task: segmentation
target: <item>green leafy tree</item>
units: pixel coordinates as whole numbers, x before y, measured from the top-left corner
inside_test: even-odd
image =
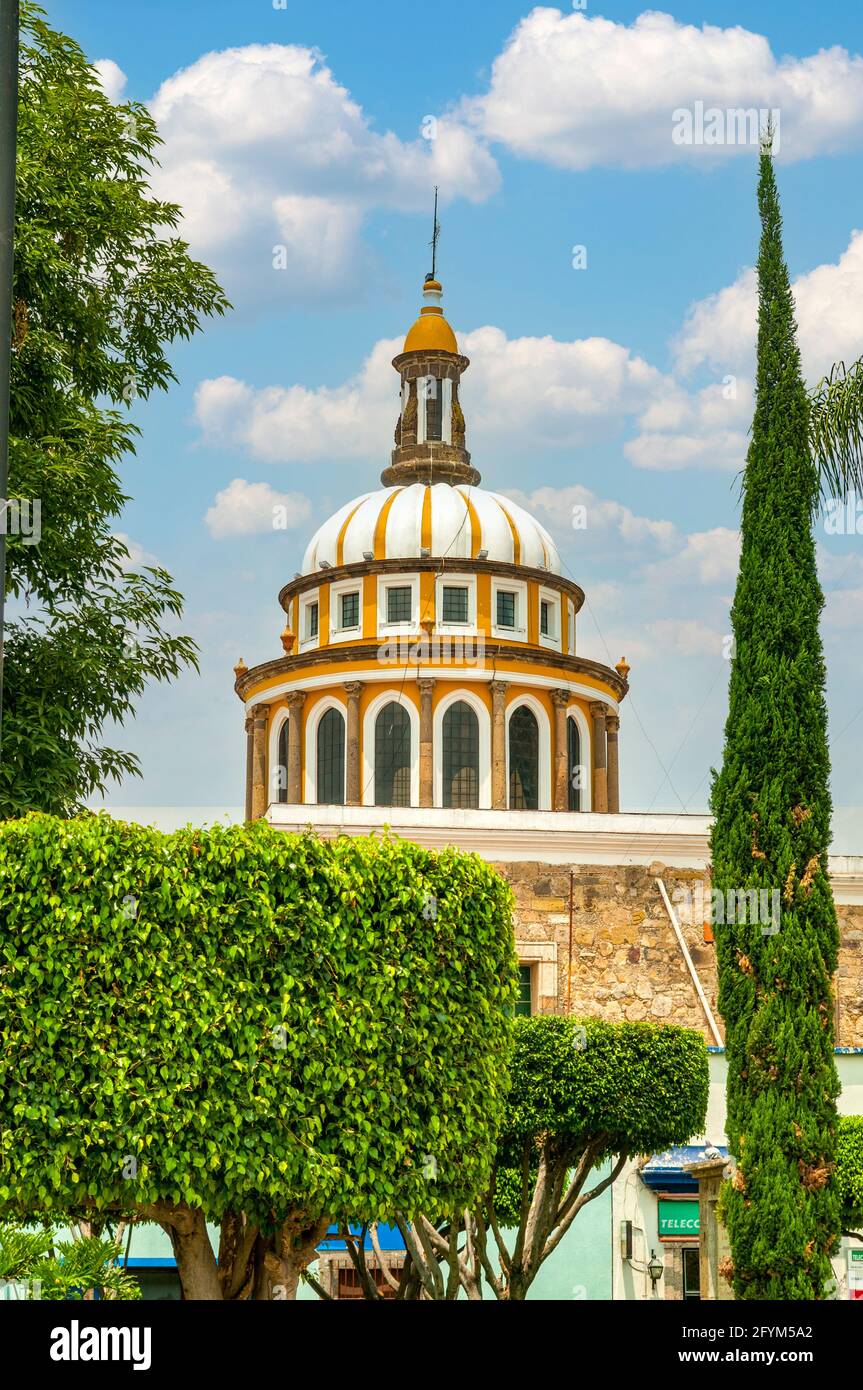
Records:
[[[735,1294],[746,1299],[814,1299],[823,1297],[831,1274],[829,1257],[839,1232],[839,1202],[831,1177],[835,1160],[837,1075],[833,1060],[833,976],[837,964],[838,932],[827,867],[831,812],[824,665],[818,622],[824,599],[817,579],[813,524],[819,497],[819,471],[811,448],[812,410],[801,372],[791,289],[782,247],[781,220],[771,152],[768,142],[761,150],[758,196],[762,230],[758,267],[759,306],[756,408],[743,482],[741,561],[731,618],[735,640],[723,763],[712,790],[714,886],[724,894],[750,894],[737,922],[716,929],[720,1008],[725,1020],[728,1061],[727,1130],[738,1168],[724,1208],[733,1254]],[[776,891],[781,895],[779,931],[753,904]]]
[[[170,1237],[188,1299],[290,1298],[329,1224],[462,1209],[487,1182],[505,1096],[516,976],[509,887],[487,864],[453,849],[434,854],[406,841],[292,838],[262,824],[171,835],[93,815],[67,821],[36,814],[0,825],[0,1012],[5,1040],[0,1059],[0,1219],[98,1222],[125,1216],[159,1223]],[[220,1226],[218,1257],[209,1240],[207,1222]]]
[[[480,1299],[487,1288],[497,1300],[525,1300],[541,1268],[567,1234],[581,1211],[610,1187],[633,1155],[654,1152],[685,1141],[703,1129],[708,1095],[708,1053],[701,1033],[673,1026],[540,1016],[516,1020],[511,1070],[512,1080],[490,1180],[476,1201],[442,1219],[428,1212],[412,1220],[397,1218],[408,1256],[399,1282],[387,1279],[397,1298]],[[363,1241],[357,1239],[347,1245],[368,1298],[380,1297],[362,1250]]]
[[[863,1116],[840,1116],[838,1131],[836,1179],[841,1205],[841,1218],[843,1233],[863,1241]]]
[[[62,1242],[54,1232],[25,1230],[9,1225],[0,1225],[0,1286],[12,1286],[13,1296],[29,1301],[74,1301],[92,1298],[96,1294],[107,1301],[133,1301],[141,1298],[140,1286],[119,1262],[122,1258],[122,1247],[118,1240],[89,1235]]]
[[[137,430],[128,417],[128,405],[175,380],[164,347],[178,338],[190,338],[206,316],[224,313],[226,301],[209,269],[189,258],[187,245],[173,234],[181,210],[150,195],[148,181],[160,140],[150,114],[134,102],[116,107],[107,99],[78,45],[49,26],[36,6],[24,0],[22,22],[10,426],[10,495],[24,524],[7,537],[10,619],[6,637],[0,816],[40,809],[68,815],[108,782],[139,771],[134,755],[101,742],[107,724],[128,717],[148,681],[170,679],[195,660],[195,643],[174,631],[183,603],[164,569],[146,567],[131,573],[129,551],[114,532],[126,500],[116,469],[134,449]]]

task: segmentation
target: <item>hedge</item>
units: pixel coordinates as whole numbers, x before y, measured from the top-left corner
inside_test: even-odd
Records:
[[[199,1208],[214,1222],[231,1209],[263,1224],[290,1208],[364,1218],[462,1207],[488,1180],[506,1088],[516,970],[509,889],[492,869],[474,856],[450,849],[434,854],[406,841],[288,836],[262,825],[185,830],[172,835],[94,815],[70,821],[35,815],[0,825],[0,1215],[14,1219],[125,1210],[164,1201]]]

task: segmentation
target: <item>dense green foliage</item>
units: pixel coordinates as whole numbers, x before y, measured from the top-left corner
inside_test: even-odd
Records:
[[[34,815],[0,828],[0,1209],[9,1219],[142,1210],[155,1203],[184,1204],[217,1221],[229,1210],[268,1227],[290,1211],[363,1218],[464,1205],[487,1181],[505,1092],[515,974],[509,888],[483,861],[451,849],[435,854],[404,841],[289,837],[261,825],[168,835],[94,815],[69,822]]]
[[[58,1239],[54,1232],[43,1230],[25,1230],[9,1225],[0,1225],[0,1280],[15,1286],[15,1295],[26,1300],[59,1301],[79,1301],[95,1290],[101,1299],[112,1301],[133,1301],[141,1298],[140,1285],[116,1262],[122,1258],[121,1246],[115,1240],[89,1236],[71,1241]]]
[[[607,1190],[630,1157],[684,1142],[703,1130],[708,1096],[708,1055],[701,1033],[668,1025],[612,1022],[556,1016],[538,1016],[516,1020],[511,1068],[512,1080],[491,1179],[472,1207],[447,1221],[419,1218],[412,1233],[400,1222],[410,1256],[398,1297],[455,1298],[461,1290],[473,1299],[481,1298],[485,1287],[499,1300],[524,1300],[544,1261],[552,1254],[584,1206]],[[367,1296],[375,1296],[369,1280]]]
[[[655,1152],[685,1141],[703,1128],[708,1094],[707,1050],[702,1036],[697,1031],[650,1023],[611,1023],[596,1019],[579,1020],[556,1016],[517,1019],[512,1064],[512,1083],[498,1149],[493,1204],[500,1223],[517,1228],[521,1219],[523,1165],[527,1159],[533,1184],[542,1147],[569,1169],[589,1147],[594,1167],[609,1157]]]
[[[863,1116],[840,1116],[838,1128],[836,1180],[840,1200],[842,1204],[842,1226],[845,1231],[863,1232]]]
[[[181,599],[164,569],[146,568],[131,573],[128,548],[113,533],[126,500],[116,471],[123,457],[133,452],[137,430],[128,417],[128,404],[170,384],[174,377],[163,346],[194,334],[205,316],[223,312],[227,304],[210,271],[189,258],[186,244],[171,234],[180,219],[179,208],[150,197],[147,180],[159,141],[150,113],[139,104],[111,105],[77,44],[47,26],[38,8],[25,0],[22,21],[11,386],[9,496],[41,505],[41,539],[34,545],[22,534],[8,536],[7,594],[12,598],[6,644],[0,815],[12,816],[34,808],[68,815],[112,778],[138,771],[135,756],[100,743],[106,723],[129,716],[148,679],[168,679],[196,658],[193,642],[168,630],[181,611]]]
[[[756,889],[781,892],[781,928],[774,934],[757,921],[718,928],[719,1006],[725,1020],[728,1061],[727,1130],[738,1170],[725,1207],[733,1255],[735,1293],[742,1299],[810,1299],[822,1297],[831,1274],[829,1257],[839,1230],[838,1198],[830,1178],[835,1157],[837,1076],[833,1056],[833,974],[837,966],[838,932],[827,867],[831,812],[824,666],[818,622],[823,599],[817,575],[812,523],[818,500],[820,478],[809,447],[809,404],[801,373],[790,283],[782,251],[781,220],[771,155],[766,146],[761,155],[759,194],[762,234],[758,268],[759,305],[756,409],[743,483],[742,550],[732,616],[735,641],[723,764],[712,791],[714,886],[722,892]]]

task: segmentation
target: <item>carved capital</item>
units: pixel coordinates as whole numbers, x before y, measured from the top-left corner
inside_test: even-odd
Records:
[[[606,728],[609,733],[617,734],[619,732],[620,724],[619,716],[612,714],[608,714],[606,718]]]
[[[563,689],[556,689],[551,691],[551,697],[553,705],[558,709],[567,707],[570,703],[572,699],[571,692]]]
[[[608,706],[601,702],[591,702],[589,708],[591,716],[594,720],[599,719],[606,720],[610,713]]]
[[[358,699],[364,687],[364,683],[359,681],[355,681],[345,683],[343,688],[350,699],[354,700]]]
[[[436,684],[436,678],[422,678],[417,681],[418,690],[421,696],[425,696],[429,697],[433,694]]]
[[[306,692],[302,691],[291,691],[285,697],[285,703],[288,707],[291,713],[297,713],[301,711],[306,698]]]
[[[493,697],[497,699],[502,699],[505,695],[508,688],[508,682],[500,680],[494,680],[489,683],[489,688]]]

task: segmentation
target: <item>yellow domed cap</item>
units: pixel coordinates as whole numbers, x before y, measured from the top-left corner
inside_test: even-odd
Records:
[[[418,318],[407,334],[404,344],[403,352],[422,351],[432,351],[445,352],[457,355],[459,351],[455,334],[446,319],[440,306],[442,294],[442,287],[438,281],[430,278],[425,282],[423,292],[425,303]]]

